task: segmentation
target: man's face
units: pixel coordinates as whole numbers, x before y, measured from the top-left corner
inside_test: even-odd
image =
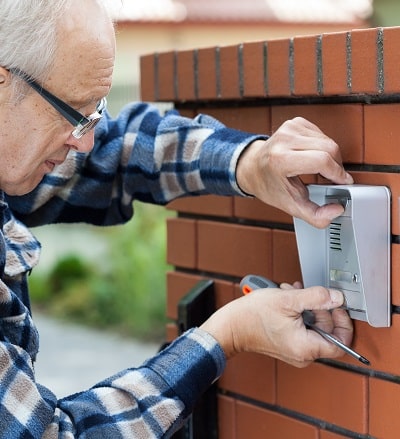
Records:
[[[73,126],[36,91],[29,89],[26,97],[16,102],[10,98],[11,87],[0,88],[0,189],[11,195],[21,195],[29,192],[37,186],[43,177],[66,159],[68,152],[72,149],[83,152],[89,152],[93,146],[93,131],[88,132],[79,140],[72,136]],[[115,48],[114,32],[111,23],[94,1],[90,0],[83,2],[76,0],[81,12],[78,16],[71,11],[71,16],[67,15],[60,34],[60,41],[54,66],[45,82],[41,85],[85,116],[92,114],[101,98],[109,93],[114,62]],[[8,71],[0,71],[0,74],[11,75]]]

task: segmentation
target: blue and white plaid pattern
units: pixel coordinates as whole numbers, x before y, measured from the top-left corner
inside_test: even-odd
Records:
[[[210,117],[200,116],[193,120],[180,117],[174,111],[162,118],[153,107],[143,104],[129,105],[116,120],[106,116],[96,129],[95,147],[89,155],[74,153],[51,174],[46,176],[36,190],[23,197],[8,197],[1,194],[0,207],[0,438],[66,438],[153,438],[169,437],[182,423],[192,409],[197,398],[222,372],[225,365],[224,353],[213,338],[198,329],[191,330],[179,338],[170,346],[140,367],[123,371],[88,390],[60,400],[34,380],[33,364],[38,350],[38,336],[30,314],[26,276],[39,260],[40,245],[24,225],[32,226],[58,222],[85,222],[104,225],[122,223],[131,218],[133,200],[164,204],[179,196],[209,193],[225,195],[241,194],[235,179],[236,163],[241,151],[257,137],[229,129]]]

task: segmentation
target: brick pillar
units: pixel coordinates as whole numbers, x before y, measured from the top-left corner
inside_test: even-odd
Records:
[[[210,114],[232,127],[254,132],[271,133],[288,118],[303,116],[316,124],[340,145],[346,168],[353,176],[356,183],[389,186],[392,196],[392,327],[375,329],[364,322],[355,321],[354,348],[371,360],[372,367],[364,367],[347,355],[336,361],[321,361],[301,370],[267,357],[245,354],[232,359],[219,382],[219,437],[224,439],[293,438],[334,439],[344,437],[397,439],[400,435],[400,351],[398,347],[400,335],[400,224],[399,220],[400,160],[400,28],[379,28],[242,44],[144,56],[141,60],[143,99],[149,101],[172,101],[183,114],[193,116],[200,112]],[[289,216],[256,200],[231,197],[204,196],[173,201],[168,207],[177,211],[177,217],[167,221],[168,262],[176,268],[167,275],[168,291],[167,316],[176,322],[178,300],[200,279],[215,279],[218,307],[240,295],[238,281],[247,273],[258,273],[279,282],[291,282],[301,278],[292,220]],[[173,322],[168,328],[168,336],[171,340],[178,332]],[[321,177],[303,176],[306,183],[322,182]]]

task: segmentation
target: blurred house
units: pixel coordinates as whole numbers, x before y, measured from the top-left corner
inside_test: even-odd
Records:
[[[113,90],[109,98],[110,110],[114,114],[126,101],[139,99],[139,59],[141,55],[151,53],[219,45],[223,46],[241,42],[271,39],[299,35],[331,32],[368,27],[372,11],[372,0],[200,0],[124,0],[120,1],[108,0],[114,18],[117,24],[117,56]]]

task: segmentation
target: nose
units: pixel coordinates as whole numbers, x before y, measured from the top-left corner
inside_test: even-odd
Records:
[[[71,134],[67,140],[67,144],[73,149],[74,149],[79,152],[83,152],[86,153],[90,152],[93,148],[94,144],[94,132],[95,131],[91,130],[78,139],[73,136],[71,132]]]

